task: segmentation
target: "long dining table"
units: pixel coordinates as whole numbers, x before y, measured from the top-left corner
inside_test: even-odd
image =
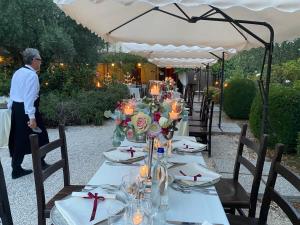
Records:
[[[168,189],[169,207],[166,213],[166,224],[201,224],[205,221],[207,221],[211,224],[216,225],[229,225],[226,215],[219,198],[216,192],[212,194],[202,192],[192,191],[188,193],[177,191],[169,187]],[[106,159],[90,180],[86,186],[99,186],[108,184],[111,185],[121,185],[122,177],[129,174],[134,174],[138,175],[140,166],[116,164],[111,164]],[[195,162],[204,166],[207,166],[201,153],[196,154],[179,154],[181,155],[173,154],[173,159],[175,158],[176,162],[187,163]],[[54,207],[51,214],[52,222],[55,225],[67,225],[57,209]],[[210,186],[210,190],[215,191],[214,186]],[[189,137],[190,140],[195,140],[195,137]],[[106,220],[104,222],[98,224],[107,224]]]

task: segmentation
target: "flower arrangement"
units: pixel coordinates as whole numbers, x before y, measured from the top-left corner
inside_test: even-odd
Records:
[[[163,90],[162,98],[165,99],[171,99],[175,96],[173,96],[173,92],[175,89],[176,83],[172,77],[166,77],[163,83],[162,84],[162,92]]]
[[[113,143],[116,146],[120,145],[121,141],[126,137],[129,141],[144,142],[147,136],[152,138],[167,135],[174,123],[180,119],[183,112],[183,103],[181,99],[166,99],[161,102],[157,102],[153,105],[153,99],[145,98],[140,102],[136,102],[134,99],[126,100],[119,102],[114,112],[106,111],[104,115],[107,117],[112,117],[115,121],[116,127],[114,132]]]

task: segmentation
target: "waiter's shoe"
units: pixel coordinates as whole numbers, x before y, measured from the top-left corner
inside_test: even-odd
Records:
[[[42,160],[41,162],[42,170],[43,170],[47,169],[50,165],[45,162],[45,160]]]
[[[16,179],[23,176],[30,174],[34,171],[30,170],[28,170],[21,168],[17,169],[13,169],[12,174],[12,179]]]

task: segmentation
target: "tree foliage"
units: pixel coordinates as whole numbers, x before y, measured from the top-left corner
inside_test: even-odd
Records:
[[[39,49],[43,58],[44,66],[47,67],[50,62],[70,62],[93,63],[97,62],[100,54],[98,50],[104,47],[104,43],[102,39],[92,33],[87,29],[79,25],[74,21],[65,15],[52,1],[46,0],[0,0],[0,42],[2,47],[8,50],[15,60],[14,67],[18,67],[22,63],[20,52],[27,47],[33,47]]]

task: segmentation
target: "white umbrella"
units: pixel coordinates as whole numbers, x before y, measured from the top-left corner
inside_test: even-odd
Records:
[[[262,78],[264,66],[262,68],[260,82],[260,89],[262,94],[264,105],[262,132],[266,132],[267,117],[268,111],[268,98],[272,59],[273,41],[280,42],[287,40],[292,40],[300,36],[299,22],[300,20],[300,0],[194,0],[80,0],[54,0],[61,8],[65,13],[109,42],[129,42],[155,44],[162,44],[166,45],[171,44],[178,46],[182,45],[197,46],[209,46],[213,48],[223,47],[224,48],[234,48],[238,50],[247,49],[260,46],[264,46],[266,50],[263,60],[264,65],[267,58],[266,77],[264,82]]]
[[[298,0],[229,0],[225,1],[215,0],[93,0],[54,0],[61,8],[65,13],[73,18],[78,22],[87,27],[109,42],[118,42],[116,41],[156,44],[190,45],[195,46],[201,45],[216,48],[220,46],[226,48],[246,49],[263,45],[244,30],[234,23],[224,23],[216,21],[213,24],[210,20],[224,20],[224,16],[217,10],[211,7],[216,7],[229,16],[234,19],[266,22],[273,25],[275,33],[275,41],[280,42],[287,40],[292,40],[300,35],[299,23],[300,19],[300,1]],[[270,33],[267,27],[262,24],[258,26],[245,23],[242,25],[255,34],[259,34],[259,38],[269,43]],[[193,24],[191,17],[198,17],[202,16],[201,20]],[[171,3],[179,3],[177,6]],[[203,16],[207,12],[207,17]]]
[[[231,56],[237,52],[236,49],[225,49],[221,47],[215,48],[203,46],[191,46],[183,45],[179,46],[171,45],[165,45],[155,44],[155,45],[132,43],[128,43],[120,43],[115,47],[116,51],[118,49],[126,53],[130,53],[142,56],[148,58],[178,58],[176,57],[185,58],[216,58],[210,53],[213,53],[221,57],[222,52],[226,52],[228,56]]]

